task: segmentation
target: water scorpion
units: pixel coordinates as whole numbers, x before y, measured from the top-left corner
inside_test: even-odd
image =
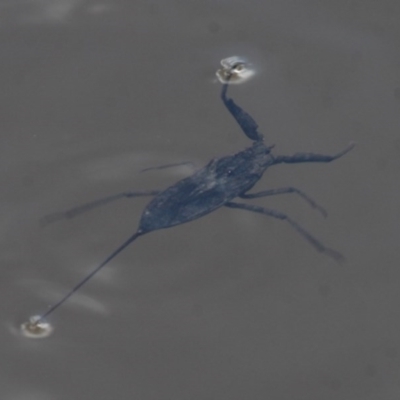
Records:
[[[227,94],[230,79],[237,79],[245,69],[245,61],[235,58],[231,58],[223,63],[223,71],[219,70],[222,87],[220,95],[222,102],[236,121],[243,132],[252,142],[251,146],[234,154],[213,159],[206,165],[189,176],[162,190],[142,191],[129,191],[107,197],[64,212],[53,214],[47,217],[47,222],[75,217],[81,213],[122,198],[131,198],[145,196],[154,196],[143,211],[136,232],[131,236],[64,296],[41,315],[32,317],[21,326],[26,335],[32,337],[44,337],[46,330],[50,332],[51,326],[45,319],[57,309],[100,270],[128,246],[140,237],[154,231],[180,225],[200,218],[223,207],[238,209],[271,217],[285,221],[318,251],[340,262],[344,257],[338,252],[327,247],[286,214],[280,211],[238,201],[236,199],[251,199],[287,193],[295,193],[305,200],[309,205],[326,215],[326,211],[302,191],[293,187],[263,190],[259,192],[249,193],[269,167],[283,163],[292,164],[310,162],[318,162],[327,163],[342,157],[354,147],[354,143],[350,143],[345,149],[333,155],[325,155],[313,153],[297,153],[293,155],[275,155],[272,151],[274,146],[266,144],[255,120],[232,99]]]

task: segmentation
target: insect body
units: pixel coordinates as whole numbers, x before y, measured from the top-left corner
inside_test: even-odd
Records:
[[[146,207],[142,214],[137,231],[59,301],[41,315],[24,324],[24,329],[34,331],[53,312],[59,307],[102,268],[123,250],[140,236],[156,230],[173,227],[197,219],[222,207],[236,208],[261,214],[286,221],[317,250],[339,261],[344,258],[341,254],[326,247],[297,223],[285,214],[275,210],[235,201],[236,198],[249,199],[287,193],[296,193],[313,207],[325,215],[326,211],[303,192],[293,187],[289,187],[266,190],[255,193],[247,193],[260,179],[267,168],[280,163],[329,162],[341,157],[354,147],[352,143],[342,151],[334,155],[325,155],[310,153],[298,153],[291,156],[272,155],[272,146],[265,145],[263,135],[259,132],[257,124],[252,117],[227,96],[228,83],[222,86],[221,95],[222,101],[239,125],[246,136],[254,142],[251,146],[235,154],[215,159],[189,177],[183,179],[162,191],[134,192],[125,192],[84,205],[62,213],[53,214],[47,218],[47,222],[65,218],[71,218],[83,212],[124,197],[155,196]]]
[[[269,148],[261,142],[256,142],[253,146],[234,155],[213,160],[206,166],[189,177],[178,182],[156,196],[148,205],[142,215],[139,225],[139,232],[145,233],[158,229],[167,228],[197,219],[225,205],[230,201],[251,189],[262,176],[264,171],[272,161]]]

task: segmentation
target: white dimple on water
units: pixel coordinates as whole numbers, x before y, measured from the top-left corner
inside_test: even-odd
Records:
[[[243,83],[255,75],[255,71],[252,67],[244,58],[236,56],[232,56],[221,60],[221,66],[223,67],[217,70],[216,75],[220,82],[224,84],[228,83],[231,84],[238,84]]]
[[[20,328],[23,336],[36,339],[41,338],[45,338],[51,335],[54,329],[50,323],[43,321],[37,322],[40,320],[40,316],[35,315],[35,316],[30,317],[28,321],[22,324]]]

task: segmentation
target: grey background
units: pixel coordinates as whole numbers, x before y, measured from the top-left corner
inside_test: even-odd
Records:
[[[399,323],[400,285],[399,248],[400,56],[400,3],[396,1],[289,1],[159,1],[5,0],[0,1],[0,92],[1,138],[0,155],[1,271],[0,290],[1,330],[0,398],[5,400],[214,399],[330,399],[397,400],[400,395]],[[220,59],[233,55],[247,56],[259,71],[251,82],[230,88],[232,97],[255,117],[277,155],[304,151],[335,153],[355,139],[357,148],[333,164],[281,166],[269,170],[259,184],[259,189],[296,185],[329,209],[326,221],[294,195],[259,200],[255,203],[284,210],[328,245],[347,255],[343,266],[318,253],[284,223],[237,210],[221,210],[195,222],[140,238],[51,318],[56,330],[50,338],[36,341],[19,336],[18,325],[54,302],[133,232],[147,199],[126,200],[94,211],[72,221],[64,221],[42,228],[38,222],[43,215],[128,189],[163,189],[191,172],[187,167],[140,173],[140,168],[192,159],[199,167],[215,157],[238,151],[250,144],[218,100],[220,85],[213,80]]]

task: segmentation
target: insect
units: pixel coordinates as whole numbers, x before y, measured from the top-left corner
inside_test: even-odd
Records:
[[[220,97],[223,103],[236,121],[245,135],[253,142],[251,146],[234,154],[211,160],[208,164],[188,177],[181,180],[164,190],[136,192],[124,192],[77,207],[68,211],[51,215],[46,222],[66,218],[71,218],[83,212],[116,200],[122,198],[130,198],[142,196],[154,196],[143,211],[136,232],[114,251],[100,264],[65,295],[40,316],[32,317],[29,322],[24,324],[24,328],[32,333],[37,333],[47,317],[56,310],[99,271],[127,247],[140,237],[156,230],[169,228],[195,220],[215,211],[221,207],[229,207],[263,215],[286,221],[319,252],[323,253],[337,261],[343,260],[343,256],[338,252],[327,247],[286,214],[282,212],[251,204],[235,201],[236,198],[251,199],[287,193],[295,193],[301,197],[311,206],[325,215],[325,210],[317,204],[305,193],[293,187],[288,187],[266,190],[254,193],[248,193],[262,177],[266,169],[274,165],[285,163],[291,164],[309,162],[330,162],[343,156],[355,146],[351,142],[345,149],[333,155],[326,155],[310,153],[297,153],[290,156],[272,154],[273,146],[265,144],[263,135],[254,119],[227,95],[229,80],[229,74],[222,86]],[[232,74],[242,67],[239,65],[232,65]]]

